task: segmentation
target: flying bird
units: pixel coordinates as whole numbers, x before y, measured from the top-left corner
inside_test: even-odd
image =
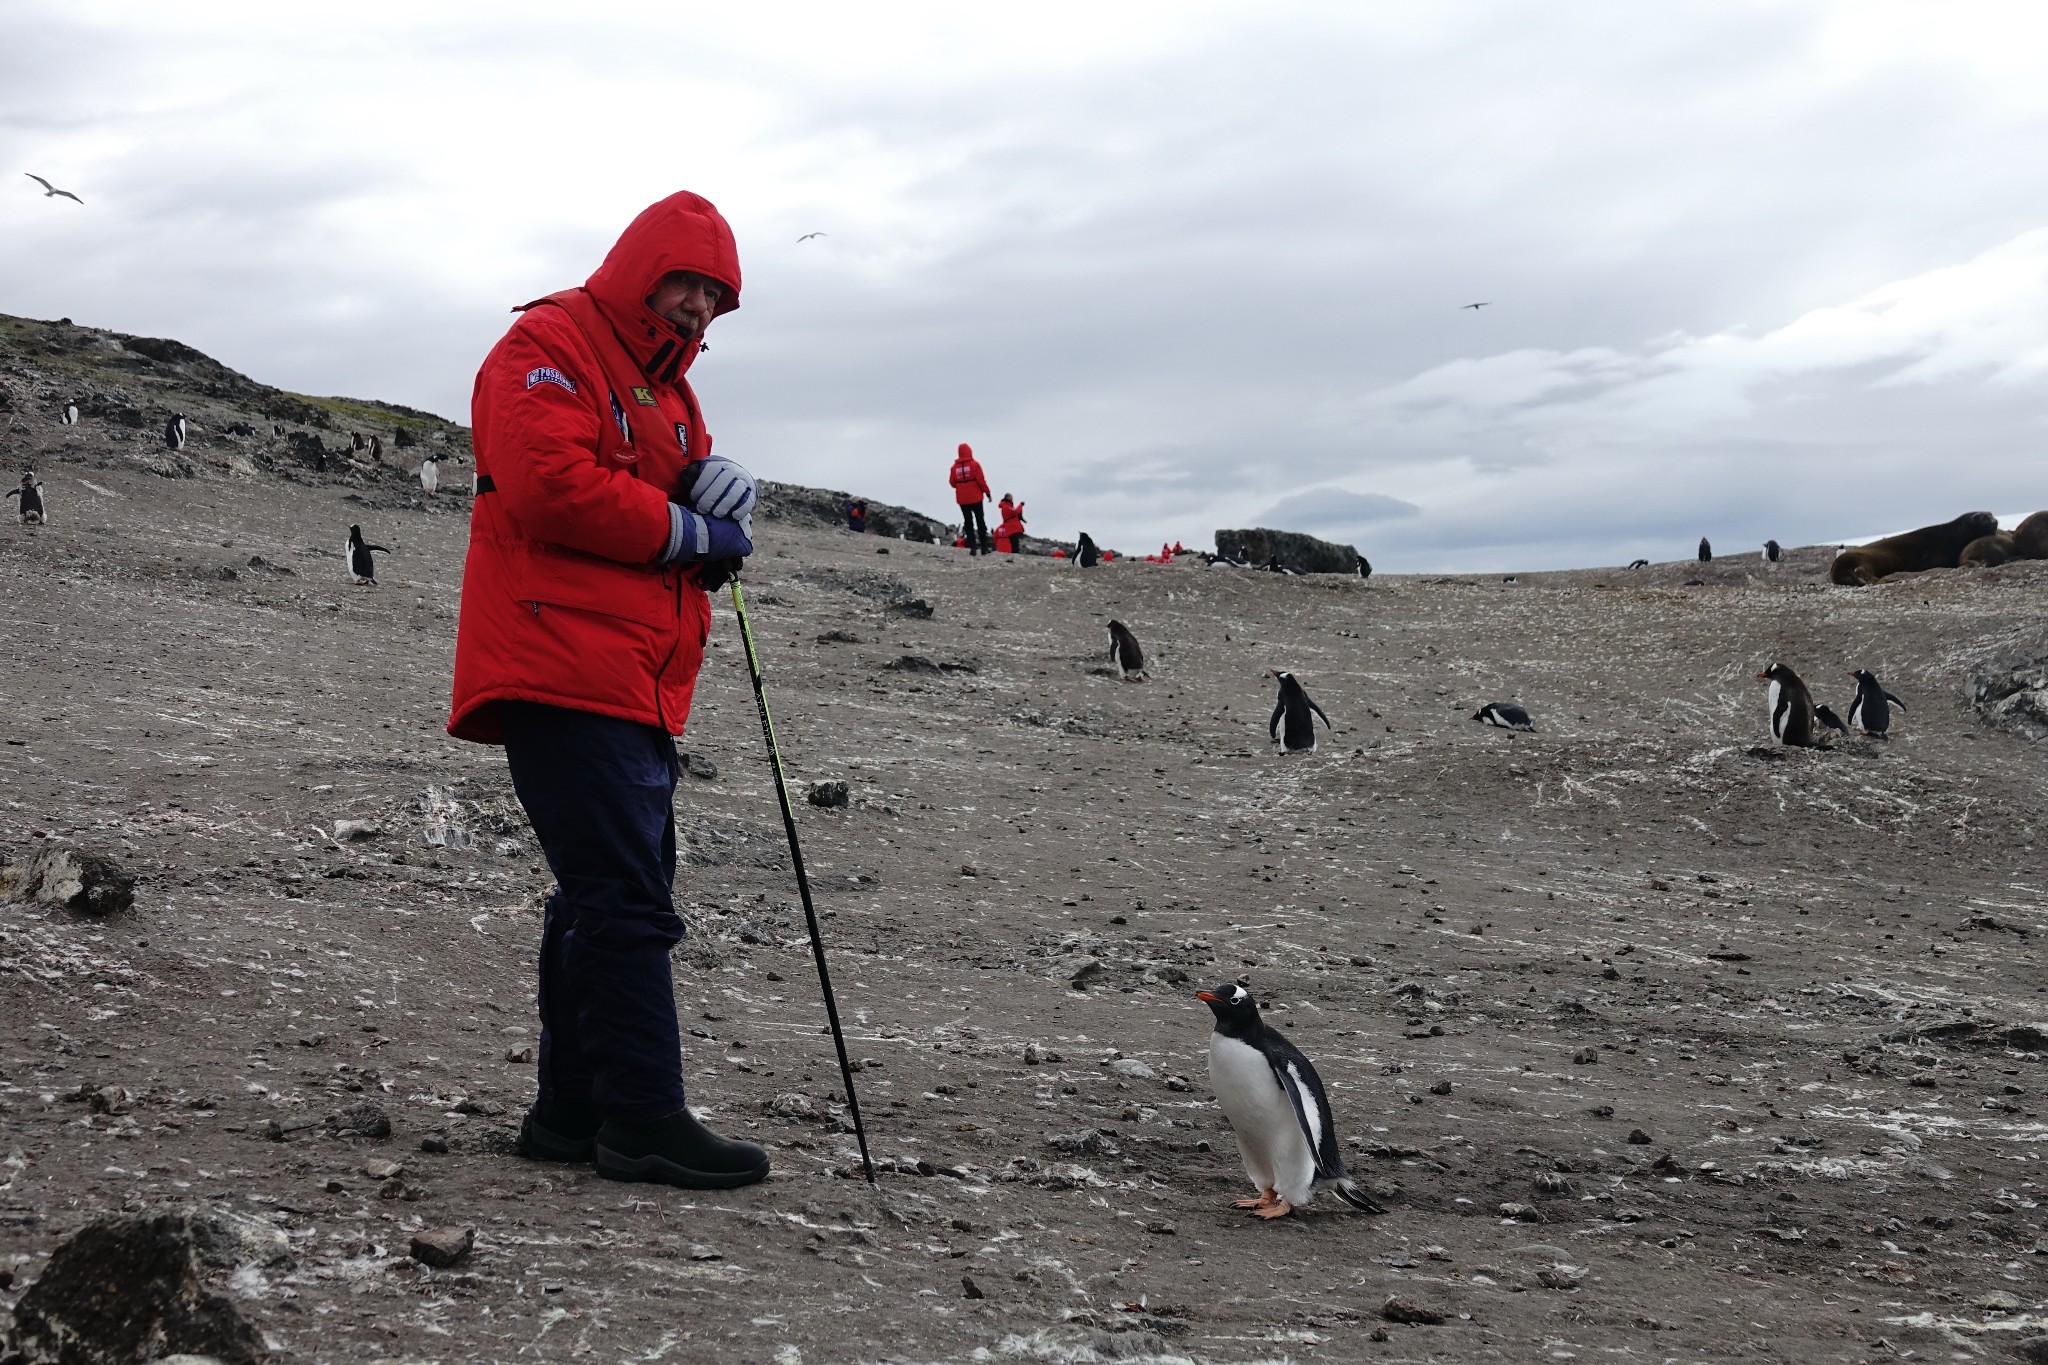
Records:
[[[1491,300],[1484,302],[1475,302],[1460,306],[1460,310],[1470,309],[1471,310],[1477,310],[1487,306],[1491,306]]]
[[[799,243],[815,238],[822,237],[828,235],[827,233],[820,231],[805,234],[795,240]]]
[[[58,189],[47,180],[40,176],[30,173],[24,173],[30,178],[34,180],[44,188],[45,197],[65,197],[81,204],[84,202],[77,195],[67,190]]]

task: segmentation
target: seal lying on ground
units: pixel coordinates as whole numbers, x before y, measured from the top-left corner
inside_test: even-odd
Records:
[[[2048,511],[2039,511],[2024,519],[2012,533],[2014,557],[2028,559],[2048,559]]]
[[[1830,580],[1837,585],[1856,586],[1874,583],[1891,574],[1957,567],[1962,550],[1976,540],[1999,533],[1995,514],[1980,511],[1963,514],[1949,522],[1888,537],[1843,552],[1831,563]]]
[[[1973,541],[1962,550],[1958,561],[1959,567],[1989,567],[1998,565],[2018,557],[2015,547],[2015,537],[2013,533],[2001,531],[1995,534],[1981,537]]]

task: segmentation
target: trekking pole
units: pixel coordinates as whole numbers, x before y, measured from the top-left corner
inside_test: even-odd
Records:
[[[779,804],[784,823],[825,1006],[846,1091],[848,1110],[851,1116],[866,1179],[871,1186],[877,1183],[859,1110],[849,1058],[831,983],[819,924],[808,881],[755,646],[740,584],[734,577],[730,587]]]

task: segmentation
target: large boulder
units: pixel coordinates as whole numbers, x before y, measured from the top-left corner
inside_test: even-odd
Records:
[[[1359,556],[1354,546],[1329,542],[1302,533],[1257,528],[1234,530],[1219,529],[1215,533],[1217,553],[1262,567],[1274,561],[1303,573],[1328,573],[1357,574]]]
[[[0,899],[46,904],[94,917],[120,913],[133,906],[135,880],[111,859],[97,853],[61,845],[46,844],[21,862],[0,861]]]

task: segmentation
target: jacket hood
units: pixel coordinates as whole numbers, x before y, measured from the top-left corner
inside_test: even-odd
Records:
[[[974,456],[971,447],[968,443],[963,442],[959,444],[956,459],[970,459]]]
[[[645,304],[660,280],[671,271],[686,270],[707,276],[726,287],[713,316],[720,316],[739,307],[741,276],[735,240],[727,222],[707,199],[683,190],[647,207],[629,224],[585,286],[610,321],[621,342],[652,380],[673,384],[689,366],[701,346]]]

